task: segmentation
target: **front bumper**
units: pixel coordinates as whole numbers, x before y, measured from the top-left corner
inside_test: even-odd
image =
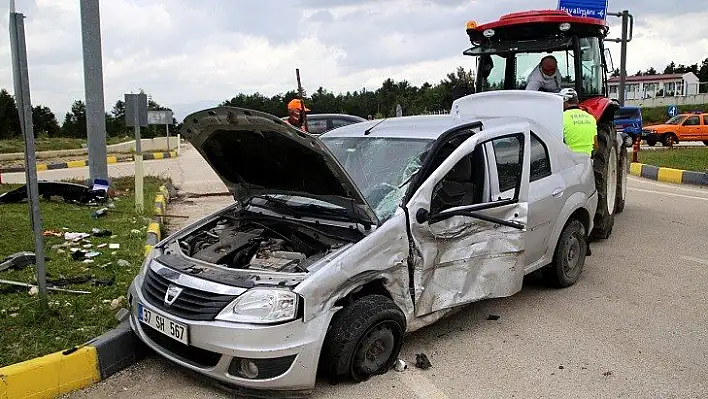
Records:
[[[320,351],[331,315],[326,313],[306,322],[301,319],[275,326],[252,325],[219,321],[197,321],[184,319],[165,312],[150,303],[139,288],[143,282],[142,276],[137,276],[129,290],[131,311],[130,322],[132,329],[145,344],[162,356],[184,367],[215,379],[239,391],[242,387],[250,391],[254,389],[262,392],[266,397],[285,396],[304,396],[314,388]],[[189,330],[189,345],[185,345],[164,335],[151,327],[141,323],[138,319],[138,302],[149,308],[152,312],[187,325]],[[240,359],[254,359],[271,371],[267,378],[251,379],[237,376],[231,366]]]

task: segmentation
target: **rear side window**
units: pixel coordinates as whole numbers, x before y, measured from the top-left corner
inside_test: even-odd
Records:
[[[688,118],[687,118],[685,122],[684,121],[684,126],[695,126],[700,125],[700,121],[698,116],[692,116]]]
[[[551,169],[548,151],[546,145],[535,135],[531,133],[530,146],[530,151],[531,155],[530,160],[531,165],[530,172],[530,180],[531,182],[542,179],[551,175]]]
[[[343,119],[333,119],[332,122],[333,128],[335,128],[348,125],[354,123],[354,121],[351,121]]]
[[[703,123],[704,125],[708,125],[708,115],[703,115]]]
[[[309,117],[307,121],[308,125],[308,131],[311,133],[318,134],[323,132],[327,130],[327,119],[309,119]]]

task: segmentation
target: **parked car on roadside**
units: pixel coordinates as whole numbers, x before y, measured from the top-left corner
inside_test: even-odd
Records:
[[[402,117],[347,125],[318,137],[305,135],[275,116],[251,110],[223,106],[194,113],[185,119],[183,135],[206,159],[234,195],[235,203],[165,238],[152,249],[129,289],[130,323],[137,336],[157,353],[180,365],[213,378],[238,392],[266,395],[308,393],[314,387],[317,371],[331,378],[361,381],[389,370],[397,357],[406,333],[425,327],[464,305],[484,299],[511,296],[521,289],[524,275],[540,270],[548,283],[561,288],[575,284],[582,272],[598,200],[590,157],[572,152],[563,144],[561,98],[549,93],[517,92],[514,116],[494,116],[508,113],[509,91],[478,94],[475,101],[460,102],[452,115]],[[490,114],[482,118],[472,116],[482,103]]]
[[[617,132],[623,133],[628,136],[634,141],[639,137],[641,137],[643,126],[643,121],[641,108],[637,106],[626,106],[618,109],[615,113],[614,118],[614,122]]]
[[[307,117],[309,132],[314,135],[318,135],[335,128],[352,124],[366,121],[366,119],[358,116],[345,114],[308,114]],[[287,116],[280,119],[286,120]]]
[[[642,130],[642,138],[646,141],[649,146],[654,146],[660,141],[664,146],[668,146],[670,139],[675,144],[684,141],[701,141],[708,146],[708,113],[697,111],[698,112],[680,114],[673,117],[663,124],[647,126]]]

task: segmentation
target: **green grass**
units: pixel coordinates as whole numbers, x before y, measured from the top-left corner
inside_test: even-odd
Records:
[[[110,301],[121,296],[126,297],[129,284],[139,271],[143,258],[146,233],[145,227],[151,212],[154,195],[162,181],[154,177],[145,177],[145,196],[146,214],[138,217],[134,212],[133,178],[114,179],[114,187],[119,190],[127,189],[107,215],[94,221],[90,215],[98,208],[94,207],[42,200],[40,204],[44,230],[80,232],[90,233],[93,227],[110,230],[116,237],[112,238],[89,237],[92,248],[103,253],[94,259],[94,263],[87,264],[71,259],[69,248],[62,248],[66,253],[60,253],[51,246],[65,242],[61,237],[45,237],[46,270],[49,278],[55,278],[90,275],[103,279],[116,277],[114,285],[106,287],[96,287],[90,283],[61,287],[66,288],[91,291],[92,295],[48,292],[49,310],[41,312],[38,296],[29,296],[28,289],[0,284],[0,367],[82,344],[117,325],[115,317],[116,310],[111,310]],[[15,252],[24,251],[34,251],[34,241],[28,216],[28,204],[0,204],[2,226],[0,233],[0,259]],[[35,283],[35,269],[32,265],[24,270],[0,272],[0,279]],[[115,255],[107,247],[96,249],[97,245],[102,243],[121,243]],[[130,262],[130,267],[118,267],[117,262],[120,258]],[[0,193],[18,186],[0,185]],[[132,233],[135,228],[140,233]],[[122,306],[127,307],[124,299]]]
[[[658,150],[648,150],[639,152],[639,161],[642,163],[657,166],[700,172],[708,172],[708,147],[702,148],[677,148],[672,150],[668,149]]]
[[[35,140],[36,150],[39,151],[62,150],[71,149],[78,149],[87,144],[86,139],[66,138],[38,138]],[[0,140],[0,153],[18,153],[24,151],[24,139],[6,139],[4,140]],[[107,145],[116,144],[131,140],[130,138],[120,137],[107,137]]]
[[[645,126],[657,124],[662,124],[670,119],[667,113],[668,106],[663,106],[659,107],[642,108],[643,125]],[[704,110],[708,113],[708,104],[700,104],[698,105],[679,105],[678,107],[679,113],[688,113],[697,110]]]

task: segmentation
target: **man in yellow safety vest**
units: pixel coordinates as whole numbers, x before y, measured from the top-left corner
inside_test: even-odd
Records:
[[[573,89],[562,89],[560,93],[564,101],[563,128],[564,142],[572,151],[592,155],[593,150],[597,148],[597,124],[595,119],[592,115],[580,108],[577,92]]]

